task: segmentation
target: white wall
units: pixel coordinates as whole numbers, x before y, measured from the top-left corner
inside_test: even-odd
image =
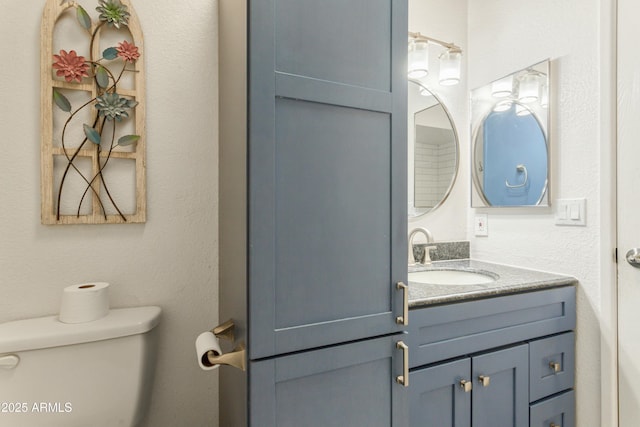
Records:
[[[607,63],[601,60],[602,45],[600,2],[579,0],[556,1],[492,0],[479,2],[469,2],[469,29],[468,38],[469,88],[473,89],[512,72],[547,58],[551,58],[551,145],[551,201],[561,198],[587,198],[587,227],[561,227],[554,225],[553,208],[527,209],[477,209],[469,211],[468,229],[472,230],[473,215],[477,212],[488,213],[489,236],[475,238],[470,231],[472,257],[480,259],[573,275],[579,280],[577,310],[577,426],[592,427],[601,425],[601,343],[601,324],[609,321],[602,317],[602,294],[612,283],[600,281],[612,271],[610,237],[613,227],[601,217],[610,217],[612,205],[604,201],[610,189],[602,186],[611,171],[603,164],[602,153],[612,153],[610,141],[602,137],[611,126],[602,102],[608,95],[601,87],[601,76]]]
[[[438,82],[438,65],[437,56],[441,50],[435,45],[430,45],[430,60],[431,68],[429,76],[423,80],[428,88],[442,101],[454,120],[460,143],[459,172],[450,196],[445,203],[433,211],[420,217],[409,219],[409,230],[418,227],[425,227],[433,233],[436,241],[444,241],[467,240],[466,225],[469,202],[469,172],[467,79],[467,71],[466,66],[468,58],[467,51],[467,0],[409,0],[409,31],[422,33],[423,35],[458,45],[463,49],[461,84],[453,86],[441,86]],[[417,234],[416,243],[423,236]]]
[[[150,413],[145,425],[157,427],[218,425],[217,374],[201,372],[196,365],[193,342],[199,332],[215,325],[218,317],[217,248],[217,161],[217,2],[208,0],[181,2],[167,0],[133,1],[145,36],[144,58],[147,71],[147,166],[148,222],[140,225],[44,226],[40,224],[39,45],[40,20],[44,1],[3,2],[3,24],[0,28],[0,49],[7,60],[0,69],[0,124],[2,143],[0,177],[0,322],[57,313],[62,287],[90,280],[111,282],[111,305],[115,307],[158,305],[162,307],[159,360]],[[85,8],[94,16],[95,3]]]

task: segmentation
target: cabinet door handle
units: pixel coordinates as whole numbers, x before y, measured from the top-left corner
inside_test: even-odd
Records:
[[[405,387],[409,387],[409,347],[402,341],[398,341],[395,348],[403,350],[403,375],[397,376],[395,381]]]
[[[552,422],[549,426],[550,427],[563,427],[559,424],[556,424]]]
[[[408,306],[408,285],[402,282],[398,282],[395,289],[403,291],[403,312],[402,316],[396,317],[396,323],[402,325],[407,326],[408,324],[409,307]]]
[[[459,384],[462,389],[467,393],[472,391],[472,381],[464,380],[460,380]]]
[[[561,371],[561,364],[556,362],[551,361],[549,364],[549,367],[554,371],[552,372],[557,373]]]
[[[488,376],[480,375],[478,378],[478,380],[481,384],[484,387],[488,387],[490,384],[490,377]]]

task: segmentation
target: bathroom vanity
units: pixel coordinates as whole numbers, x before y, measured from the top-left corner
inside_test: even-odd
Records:
[[[529,404],[534,415],[562,400],[543,400],[573,387],[571,356],[567,352],[555,377],[570,379],[554,388],[529,380],[529,365],[560,337],[572,349],[572,335],[557,335],[574,329],[573,278],[546,277],[533,288],[507,282],[508,271],[480,272],[491,283],[459,282],[434,286],[407,282],[408,214],[407,151],[407,62],[408,6],[406,0],[357,0],[326,2],[292,0],[228,1],[220,3],[220,66],[219,259],[220,319],[234,325],[233,335],[221,350],[245,361],[239,368],[220,368],[220,425],[238,427],[405,427],[411,424],[425,426],[484,426],[491,417],[494,425],[508,427],[529,425]],[[475,375],[478,368],[489,393],[482,394]],[[530,386],[544,393],[536,398]],[[420,202],[415,208],[431,209]],[[513,274],[523,278],[522,269]]]
[[[410,426],[482,427],[487,426],[574,427],[574,380],[575,278],[469,260],[434,262],[417,270],[441,272],[466,272],[492,278],[485,284],[428,284],[418,275],[409,272],[410,300],[410,321],[407,341],[410,351]],[[412,282],[412,277],[424,283]]]

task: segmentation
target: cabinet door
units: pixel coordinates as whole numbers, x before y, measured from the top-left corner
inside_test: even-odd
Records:
[[[471,391],[469,387],[466,391],[461,385],[461,381],[470,381],[471,361],[468,357],[461,360],[454,361],[412,371],[410,375],[410,397],[409,401],[410,413],[410,427],[471,427]]]
[[[409,389],[397,383],[396,377],[403,374],[403,353],[395,347],[402,334],[341,345],[250,363],[250,427],[343,427],[347,426],[386,427],[407,427],[408,412],[407,395]]]
[[[407,278],[407,191],[406,187],[407,137],[406,63],[407,47],[407,0],[249,0],[249,60],[248,199],[249,357],[254,359],[401,331],[395,320],[402,312],[403,296],[395,284]]]
[[[531,405],[530,410],[530,427],[547,427],[551,426],[564,427],[575,427],[575,392],[571,390],[547,399],[543,400]]]
[[[518,346],[472,357],[472,374],[474,381],[472,404],[472,418],[474,427],[501,427],[528,426],[529,421],[528,386],[529,373],[528,354],[528,344]]]

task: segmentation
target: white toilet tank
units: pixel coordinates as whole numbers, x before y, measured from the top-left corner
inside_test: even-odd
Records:
[[[154,329],[159,322],[160,307],[140,307],[123,309],[112,309],[106,317],[91,322],[76,324],[66,324],[59,322],[56,316],[16,321],[0,324],[0,427],[134,427],[140,422],[148,407],[156,355],[156,341]]]

